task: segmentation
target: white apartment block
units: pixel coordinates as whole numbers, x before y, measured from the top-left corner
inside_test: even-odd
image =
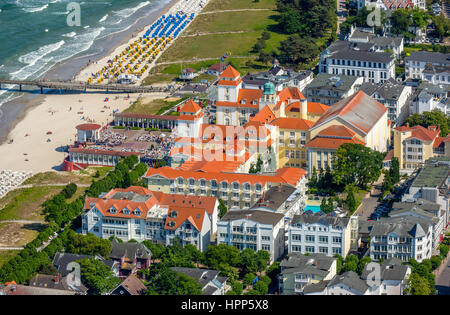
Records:
[[[391,78],[395,78],[395,58],[390,53],[373,51],[374,45],[370,43],[355,43],[344,41],[336,41],[321,53],[319,68],[320,73],[325,73],[337,75],[347,75],[363,77],[365,82],[378,83],[382,83]]]
[[[411,52],[411,54],[405,58],[405,75],[406,79],[414,79],[426,81],[433,84],[450,84],[450,54],[444,54],[437,52],[418,51],[420,52]]]
[[[332,256],[336,254],[346,257],[348,253],[352,248],[357,249],[356,242],[358,227],[358,222],[357,217],[345,218],[341,218],[317,213],[313,214],[304,213],[299,215],[295,215],[288,227],[288,253],[295,253],[310,254],[317,253]]]
[[[266,211],[256,210],[236,210],[230,211],[218,221],[217,236],[217,244],[225,244],[236,247],[240,250],[250,248],[255,251],[264,250],[269,251],[272,263],[284,254],[285,245],[284,234],[284,218],[283,214]]]
[[[113,236],[126,241],[133,239],[140,242],[145,240],[149,240],[166,245],[172,245],[176,236],[180,241],[182,245],[191,244],[203,252],[210,243],[210,239],[216,230],[218,202],[216,198],[208,197],[187,197],[176,195],[168,195],[158,192],[154,192],[142,187],[131,187],[127,189],[115,189],[97,198],[88,197],[85,201],[85,210],[82,216],[82,234],[91,233],[98,237],[107,239]]]
[[[377,261],[381,259],[397,258],[402,261],[406,262],[412,258],[419,262],[432,256],[433,246],[433,234],[432,225],[421,219],[413,217],[398,217],[396,218],[383,218],[379,221],[375,221],[370,232],[370,259]]]

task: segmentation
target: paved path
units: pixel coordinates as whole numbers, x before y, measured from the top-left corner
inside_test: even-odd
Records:
[[[23,185],[15,187],[14,189],[22,189],[36,187],[41,187],[58,186],[65,186],[69,184],[70,183],[51,183],[47,184],[37,184]],[[78,188],[79,187],[90,187],[90,184],[76,184]]]
[[[49,223],[43,220],[39,221],[29,220],[0,220],[0,223],[11,223],[28,224],[47,224]]]
[[[375,184],[373,186],[372,192],[365,197],[362,201],[360,206],[356,212],[354,213],[359,215],[360,219],[365,220],[367,220],[371,213],[373,213],[375,209],[379,203],[378,200],[381,194],[381,185],[383,181],[384,176],[383,172]]]
[[[213,57],[211,58],[196,58],[189,60],[180,60],[168,62],[163,62],[155,64],[157,65],[168,65],[172,64],[189,63],[194,63],[202,61],[218,60],[221,57]],[[255,59],[259,57],[255,55],[249,55],[247,56],[231,56],[231,58],[250,58]]]
[[[199,36],[214,35],[232,34],[246,33],[246,31],[228,31],[224,32],[199,32],[192,34],[180,36],[183,37],[195,37]]]
[[[439,270],[436,277],[435,284],[436,289],[438,293],[438,295],[450,295],[450,254]]]
[[[0,251],[19,250],[23,250],[23,247],[0,247]]]

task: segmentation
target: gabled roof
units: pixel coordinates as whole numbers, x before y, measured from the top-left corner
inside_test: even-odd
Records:
[[[346,127],[339,125],[333,125],[323,130],[315,137],[304,146],[314,148],[319,148],[336,149],[345,143],[349,143],[365,145],[365,143],[357,138],[355,133]]]
[[[307,120],[299,118],[280,117],[271,122],[270,125],[277,126],[280,128],[285,129],[305,130],[309,130],[314,124],[314,122]]]
[[[117,288],[122,287],[132,295],[142,295],[147,289],[145,285],[137,278],[133,275],[130,275],[119,285],[111,292],[114,292]]]
[[[329,108],[329,106],[316,102],[307,102],[307,113],[312,114],[317,114],[321,115],[326,112]],[[288,112],[300,112],[300,109],[301,105],[299,101],[287,105],[285,111]]]
[[[180,110],[180,112],[183,112],[195,114],[200,110],[201,110],[201,107],[196,103],[193,100],[189,99],[182,107]]]
[[[412,127],[406,126],[402,126],[395,129],[402,132],[411,132],[411,136],[406,139],[416,138],[425,141],[432,141],[436,139],[439,135],[439,128],[438,128],[434,126],[430,126],[427,128],[422,127],[424,126],[417,125]]]
[[[277,93],[278,96],[280,101],[297,100],[306,99],[297,87],[285,87],[282,91],[278,92]]]
[[[273,121],[276,117],[272,110],[267,105],[262,109],[254,116],[250,118],[250,122],[260,124],[267,124]]]
[[[240,76],[240,74],[235,68],[230,65],[220,74],[221,79],[222,78],[232,78],[234,79]]]
[[[344,285],[348,287],[356,290],[364,294],[369,288],[369,287],[366,282],[359,277],[359,275],[352,271],[347,271],[349,272],[346,272],[341,275],[337,275],[329,282],[328,287],[330,287],[340,285]]]
[[[114,238],[111,243],[112,247],[109,256],[110,258],[119,260],[124,257],[131,261],[135,259],[150,259],[152,254],[150,250],[142,243],[132,243],[126,242],[120,243]]]
[[[387,111],[386,107],[361,91],[358,92],[335,104],[327,110],[321,118],[317,121],[313,127],[314,128],[322,124],[335,118],[339,117],[367,134],[375,125],[378,121]]]
[[[319,135],[325,137],[339,137],[352,139],[355,135],[355,133],[348,128],[344,126],[340,125],[333,125],[329,127],[328,127],[320,132]]]

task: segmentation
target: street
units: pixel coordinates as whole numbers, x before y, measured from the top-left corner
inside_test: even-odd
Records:
[[[441,269],[439,274],[436,277],[435,281],[435,285],[437,292],[438,295],[450,295],[450,259],[447,258],[447,262],[445,266]]]
[[[358,214],[360,219],[363,220],[367,220],[371,213],[373,213],[378,204],[379,204],[378,199],[381,194],[381,185],[385,176],[382,173],[378,180],[374,183],[372,193],[367,197],[362,200],[361,205],[354,214]]]

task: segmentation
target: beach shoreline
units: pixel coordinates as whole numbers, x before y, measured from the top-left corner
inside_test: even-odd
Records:
[[[97,110],[97,105],[103,106],[102,100],[106,97],[115,97],[116,94],[108,94],[95,93],[79,94],[75,93],[62,95],[52,95],[55,91],[42,95],[38,94],[33,91],[33,93],[25,94],[13,100],[2,105],[0,109],[0,125],[4,128],[0,128],[0,153],[6,154],[7,158],[0,159],[0,169],[31,170],[35,172],[44,171],[55,169],[55,167],[41,166],[40,171],[38,166],[30,166],[31,163],[26,163],[20,162],[21,155],[27,152],[19,153],[24,150],[23,141],[18,145],[15,138],[25,137],[18,132],[27,133],[22,130],[26,125],[36,125],[36,120],[40,121],[39,116],[45,115],[43,108],[52,103],[69,104],[76,105],[75,98],[79,97],[86,106],[91,106]],[[128,43],[137,39],[147,27],[183,0],[173,0],[168,2],[148,17],[137,23],[129,29],[113,35],[109,35],[95,43],[97,46],[107,42],[110,37],[117,36],[121,37],[114,44],[103,50],[101,54],[97,54],[96,63],[109,57],[117,50]],[[75,56],[61,63],[56,65],[45,74],[45,79],[69,80],[78,76],[87,67],[86,62],[89,57],[85,56],[81,52],[82,56]],[[131,99],[116,105],[116,109],[124,110],[130,106],[130,104],[140,96],[131,94]],[[70,144],[75,138],[67,138],[67,132],[58,134],[58,138],[64,138],[56,142],[66,145]],[[159,96],[153,95],[139,95],[150,99],[157,98],[165,98],[167,95],[163,93]],[[16,156],[17,162],[17,167],[11,163],[14,156]],[[116,95],[125,99],[128,94],[118,94]],[[96,115],[96,121],[105,121]],[[9,139],[14,139],[13,144],[8,144]],[[71,132],[72,134],[76,132],[73,125]],[[34,143],[29,142],[28,146],[34,147]],[[61,158],[59,162],[62,163],[63,159],[63,155],[59,154]],[[69,96],[68,100],[62,101],[65,96]],[[108,114],[104,113],[104,118],[108,119]],[[49,156],[55,156],[51,152],[47,152]],[[51,125],[46,129],[52,129]],[[79,66],[84,63],[86,66]],[[66,125],[68,127],[74,123]],[[63,122],[66,119],[62,117]]]

